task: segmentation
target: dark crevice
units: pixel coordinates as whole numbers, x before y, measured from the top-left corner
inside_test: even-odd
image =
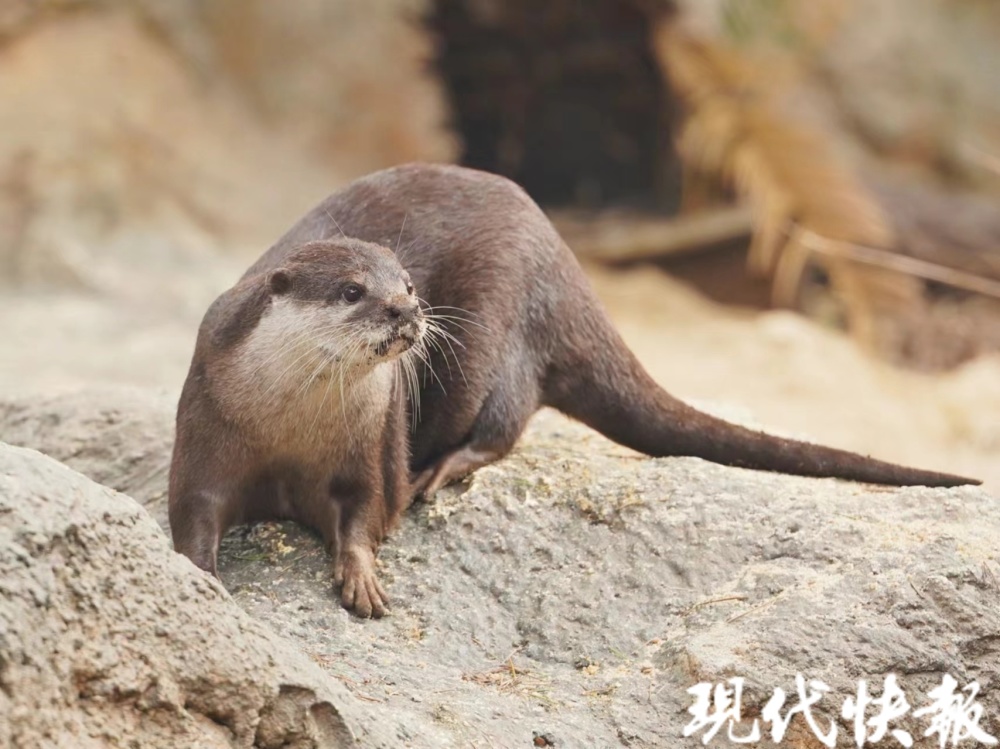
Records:
[[[667,5],[626,0],[549,0],[543,4],[528,0],[437,0],[428,21],[437,43],[436,67],[450,97],[454,128],[463,143],[462,164],[506,175],[523,186],[541,205],[592,208],[622,205],[674,213],[679,199],[679,166],[671,135],[675,110],[650,46],[652,21]]]

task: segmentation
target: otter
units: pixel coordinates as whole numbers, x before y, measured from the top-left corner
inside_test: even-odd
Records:
[[[519,186],[501,176],[450,165],[408,164],[364,176],[320,203],[280,238],[206,314],[178,409],[177,440],[171,470],[169,505],[175,548],[214,574],[220,537],[231,524],[265,518],[295,518],[318,529],[331,547],[344,605],[362,616],[382,616],[388,600],[373,572],[377,547],[415,496],[425,496],[508,454],[538,408],[551,406],[623,445],[651,456],[692,456],[731,466],[883,484],[946,487],[981,483],[973,479],[896,465],[845,451],[750,430],[700,412],[662,390],[617,334],[574,256],[540,208]]]
[[[344,605],[364,616],[382,616],[387,598],[375,575],[375,551],[410,499],[405,375],[415,376],[410,357],[418,356],[428,329],[410,277],[389,249],[357,240],[307,242],[282,255],[280,264],[247,276],[213,303],[201,324],[191,367],[178,406],[175,444],[169,479],[169,519],[176,549],[217,577],[217,553],[222,536],[231,525],[270,519],[295,519],[319,531],[333,554]]]

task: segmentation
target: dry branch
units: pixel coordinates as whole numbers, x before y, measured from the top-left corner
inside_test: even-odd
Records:
[[[901,273],[941,283],[988,296],[1000,298],[1000,281],[991,279],[971,273],[904,255],[872,247],[830,239],[804,230],[801,235],[802,244],[809,250],[824,255],[849,259],[856,262],[881,267]]]
[[[607,212],[596,215],[584,215],[570,211],[552,211],[549,216],[567,243],[579,257],[613,262],[682,255],[696,252],[723,242],[749,237],[753,228],[753,213],[749,207],[735,206],[670,219],[619,212]]]

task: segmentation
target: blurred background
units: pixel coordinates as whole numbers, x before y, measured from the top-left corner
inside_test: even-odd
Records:
[[[213,298],[300,215],[354,176],[408,160],[449,161],[504,174],[521,184],[547,211],[580,258],[630,345],[665,388],[705,408],[779,431],[928,467],[981,476],[1000,491],[1000,60],[1000,3],[988,0],[300,0],[0,0],[0,396],[36,396],[98,385],[180,390],[201,316]]]

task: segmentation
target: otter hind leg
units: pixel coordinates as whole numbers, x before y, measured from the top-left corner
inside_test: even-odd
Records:
[[[411,484],[413,496],[421,495],[429,500],[438,489],[463,478],[480,468],[506,456],[515,445],[530,418],[539,407],[539,389],[535,375],[525,369],[509,372],[487,396],[466,439],[457,447],[446,452],[414,475]],[[511,361],[518,362],[518,357],[511,357]]]
[[[512,443],[505,448],[480,449],[468,444],[448,453],[418,474],[413,481],[413,491],[415,495],[422,494],[426,501],[432,498],[435,492],[444,486],[464,478],[479,468],[503,458],[513,445]]]

